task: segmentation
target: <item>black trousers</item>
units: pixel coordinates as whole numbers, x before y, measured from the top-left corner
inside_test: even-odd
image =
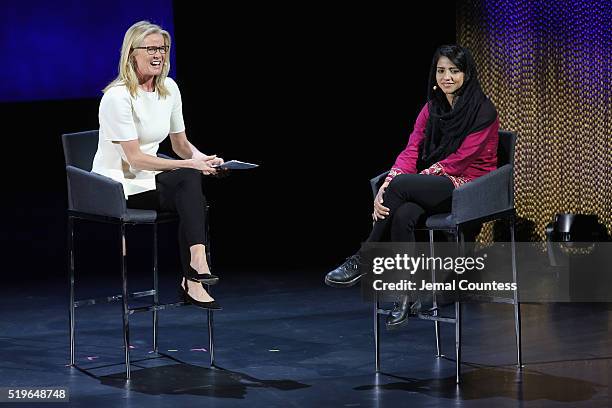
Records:
[[[424,217],[438,213],[450,212],[454,187],[452,183],[447,177],[430,175],[412,174],[402,174],[393,178],[383,196],[383,205],[390,209],[390,214],[383,220],[376,221],[366,242],[382,242],[386,241],[399,242],[415,242],[414,230],[419,222]]]
[[[424,221],[424,217],[438,213],[450,212],[451,208],[454,185],[447,177],[430,175],[412,174],[402,174],[393,178],[383,196],[383,205],[389,209],[389,215],[383,220],[376,221],[366,242],[415,242],[415,229],[420,222]],[[382,297],[382,301],[399,301],[402,296],[407,296],[411,303],[422,297],[420,293],[413,291],[403,291],[390,295],[384,293]],[[413,253],[414,248],[408,250]]]
[[[128,208],[139,209],[148,209],[177,212],[179,219],[179,228],[178,232],[181,260],[185,271],[189,269],[191,256],[189,248],[193,245],[207,243],[206,230],[207,216],[206,201],[202,189],[202,175],[200,171],[193,169],[177,169],[170,171],[165,171],[156,175],[156,189],[129,196],[127,202]]]

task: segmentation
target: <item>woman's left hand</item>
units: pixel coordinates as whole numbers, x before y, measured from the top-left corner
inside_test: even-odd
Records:
[[[389,215],[389,209],[383,205],[383,196],[386,189],[389,183],[385,182],[380,188],[374,200],[374,206],[372,217],[374,221],[382,220]]]

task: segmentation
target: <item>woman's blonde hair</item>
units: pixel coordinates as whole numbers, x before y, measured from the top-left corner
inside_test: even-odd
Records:
[[[122,85],[126,86],[132,97],[136,97],[139,82],[136,72],[136,63],[133,57],[134,47],[139,47],[147,36],[153,34],[161,34],[164,39],[164,43],[168,48],[164,60],[164,64],[160,75],[155,77],[154,84],[159,96],[164,98],[170,94],[164,83],[170,69],[170,53],[171,39],[169,33],[157,25],[146,21],[139,21],[131,26],[125,34],[123,42],[119,64],[119,74],[111,83],[104,88],[103,93],[115,86]]]

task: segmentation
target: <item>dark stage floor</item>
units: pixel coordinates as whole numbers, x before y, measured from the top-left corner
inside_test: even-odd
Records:
[[[68,386],[71,406],[96,407],[162,407],[175,406],[260,407],[611,407],[609,392],[612,356],[611,315],[606,304],[524,304],[523,309],[523,346],[525,367],[520,374],[513,364],[515,356],[512,306],[500,304],[469,304],[464,308],[463,383],[459,388],[454,384],[454,334],[452,326],[442,326],[444,346],[450,359],[435,359],[433,322],[412,321],[396,331],[383,333],[382,368],[385,374],[374,375],[372,316],[370,306],[362,302],[358,288],[334,289],[322,285],[322,272],[288,272],[284,275],[226,275],[214,291],[224,308],[215,318],[216,362],[224,369],[209,369],[205,313],[194,307],[174,308],[160,313],[160,349],[177,360],[151,357],[150,314],[132,316],[132,359],[145,359],[133,366],[130,384],[122,380],[124,365],[118,364],[123,360],[120,307],[119,303],[77,309],[77,361],[90,375],[65,366],[68,362],[67,288],[58,284],[42,285],[36,290],[15,287],[0,298],[0,386]],[[81,298],[85,291],[104,291],[102,280],[80,288]],[[162,283],[170,299],[177,291],[167,277]]]

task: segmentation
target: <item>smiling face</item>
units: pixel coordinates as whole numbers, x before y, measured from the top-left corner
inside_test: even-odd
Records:
[[[447,96],[453,94],[460,89],[464,82],[465,74],[448,58],[442,55],[438,60],[436,70],[436,81],[438,86]]]
[[[136,71],[138,76],[141,80],[146,81],[156,76],[161,74],[165,60],[167,54],[163,54],[157,49],[153,55],[148,53],[147,49],[138,48],[133,50],[133,55],[136,66]],[[161,47],[165,46],[164,37],[160,34],[150,34],[144,38],[140,47]]]

